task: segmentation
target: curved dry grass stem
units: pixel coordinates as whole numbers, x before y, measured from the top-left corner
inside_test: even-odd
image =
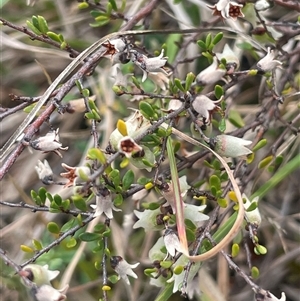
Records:
[[[241,228],[244,218],[244,206],[240,190],[237,184],[232,172],[224,159],[210,148],[196,140],[188,136],[174,128],[172,128],[172,133],[177,136],[186,141],[196,146],[203,147],[211,152],[219,159],[226,171],[230,180],[237,198],[239,206],[237,217],[234,224],[230,230],[220,243],[219,243],[211,249],[203,254],[195,256],[189,256],[187,241],[185,231],[181,231],[183,238],[180,238],[185,256],[195,262],[207,260],[216,255],[231,242]],[[161,125],[166,129],[169,127],[165,123]]]

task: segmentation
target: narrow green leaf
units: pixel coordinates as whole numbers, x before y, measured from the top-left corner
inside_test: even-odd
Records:
[[[221,41],[223,37],[223,32],[218,32],[220,33],[217,33],[215,37],[213,39],[212,44],[215,45]]]
[[[200,40],[197,41],[198,46],[203,50],[201,51],[206,51],[206,45],[204,41]]]
[[[153,108],[149,103],[145,101],[141,101],[139,104],[139,108],[141,112],[144,116],[148,116],[148,118],[146,119],[152,118],[155,114],[155,112]]]
[[[217,99],[220,99],[224,94],[224,90],[220,85],[216,85],[214,89],[214,92]]]
[[[122,182],[123,189],[124,191],[128,190],[133,183],[134,181],[134,172],[132,170],[128,170],[124,176]]]
[[[180,79],[176,78],[174,79],[174,83],[177,87],[177,88],[183,92],[185,92],[185,90],[182,84],[181,83]]]
[[[238,128],[241,128],[245,126],[245,124],[243,120],[238,111],[234,110],[230,109],[232,110],[229,110],[228,120],[235,126]]]
[[[80,240],[82,241],[89,242],[101,239],[103,237],[99,234],[95,233],[85,232],[86,233],[81,233],[79,236]]]
[[[87,205],[84,199],[79,195],[74,195],[73,197],[72,195],[72,200],[74,204],[74,206],[78,209],[82,211],[87,211]]]
[[[262,139],[253,147],[252,151],[255,152],[260,149],[264,147],[266,144],[267,146],[267,139]]]
[[[73,237],[69,238],[69,239],[66,243],[66,247],[70,249],[71,248],[75,247],[77,244],[77,240]]]
[[[41,33],[46,34],[48,31],[49,30],[47,22],[43,16],[38,16],[39,31],[40,29]]]
[[[113,10],[117,11],[118,10],[117,5],[115,1],[116,0],[109,0],[109,2],[111,5],[113,9]]]
[[[48,37],[54,41],[57,41],[55,42],[61,43],[61,41],[58,34],[57,34],[53,32],[49,31],[46,33]]]
[[[209,48],[210,44],[211,46],[212,36],[210,32],[206,37],[205,42],[206,48]]]
[[[186,92],[190,90],[191,86],[195,79],[195,75],[191,72],[189,72],[186,77],[185,86],[185,90]]]

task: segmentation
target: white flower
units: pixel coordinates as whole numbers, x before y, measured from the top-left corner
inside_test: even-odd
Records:
[[[170,205],[172,208],[172,210],[175,215],[176,212],[174,196],[174,192],[172,182],[171,182],[165,186],[164,189],[161,190],[161,192],[163,196],[166,200],[169,206]],[[186,180],[186,176],[181,176],[183,177],[179,178],[179,184],[181,193],[181,197],[184,199],[190,186],[188,185]]]
[[[210,217],[206,215],[202,213],[201,213],[206,207],[206,205],[197,206],[195,205],[187,204],[185,203],[183,208],[184,214],[184,218],[187,219],[191,220],[197,227],[201,225],[203,221],[210,219],[208,218]]]
[[[150,121],[145,118],[140,112],[139,110],[136,110],[125,123],[126,125],[127,132],[128,136],[129,136],[134,139],[136,137],[141,133],[151,126],[151,125]],[[115,150],[117,150],[119,141],[124,137],[117,128],[111,133],[110,138],[110,143]]]
[[[134,155],[136,155],[138,157],[144,157],[145,154],[144,153],[143,148],[134,141],[131,137],[127,136],[126,136],[119,140],[118,145],[118,150],[122,153],[128,158],[130,158]]]
[[[77,167],[71,167],[64,163],[61,163],[62,167],[68,172],[61,173],[60,176],[65,178],[69,180],[68,181],[64,186],[64,187],[68,187],[75,186],[78,179],[81,179],[81,175],[86,177],[90,176],[91,172],[89,167],[85,166]]]
[[[163,57],[164,53],[164,51],[162,48],[161,54],[157,57],[149,58],[145,55],[135,50],[130,51],[131,55],[131,59],[133,63],[139,67],[143,72],[143,76],[142,81],[143,82],[147,79],[148,73],[159,72],[161,72],[168,76],[168,74],[162,67],[166,64],[167,60],[167,57]]]
[[[192,106],[195,111],[199,114],[199,116],[203,117],[203,123],[209,125],[211,122],[211,116],[214,110],[221,110],[221,108],[216,104],[219,104],[223,98],[223,97],[220,99],[216,101],[211,100],[211,99],[204,95],[200,95],[196,97],[192,103]]]
[[[155,92],[157,89],[157,87],[164,91],[167,89],[169,82],[169,77],[167,77],[171,74],[167,74],[162,72],[149,72],[148,74],[148,78],[152,80],[155,83],[156,87]]]
[[[241,9],[243,6],[243,5],[233,1],[227,0],[219,0],[214,6],[210,6],[208,5],[209,8],[213,10],[213,15],[219,16],[225,19],[231,18],[231,19],[235,20],[239,17],[244,17],[244,15],[241,10]]]
[[[228,135],[219,135],[214,138],[211,139],[211,141],[212,149],[216,151],[220,156],[227,157],[234,157],[232,158],[244,156],[245,157],[253,152],[245,146],[249,145],[253,142],[248,140],[247,140]]]
[[[58,156],[62,157],[61,152],[60,154],[59,150],[68,150],[68,147],[62,147],[62,145],[59,141],[59,137],[58,135],[59,129],[55,130],[48,133],[44,136],[38,138],[34,140],[29,142],[30,146],[35,149],[38,150],[45,152],[53,152],[57,154]]]
[[[232,74],[235,70],[239,68],[240,64],[239,59],[235,53],[232,50],[228,44],[225,44],[224,48],[222,53],[216,53],[216,56],[220,62],[223,58],[224,59],[226,60],[226,64],[227,74]]]
[[[258,69],[265,72],[270,71],[271,71],[277,67],[278,66],[282,65],[282,62],[275,60],[274,59],[276,55],[273,50],[269,49],[271,48],[269,46],[267,50],[268,51],[266,56],[261,59],[257,64]]]
[[[113,85],[115,86],[119,86],[126,87],[128,86],[128,77],[133,75],[132,73],[124,75],[121,71],[119,67],[116,67],[116,75],[114,76],[113,77],[115,81]]]
[[[50,285],[50,281],[57,277],[60,272],[58,270],[52,271],[48,269],[48,265],[41,266],[36,264],[27,264],[19,273],[20,276],[28,278],[28,279],[33,282],[38,286],[42,286],[40,285],[46,284]]]
[[[182,252],[182,250],[180,242],[178,237],[174,231],[172,229],[168,228],[169,229],[166,229],[163,237],[164,241],[164,243],[169,254],[173,257],[175,256],[176,252]]]
[[[120,209],[115,207],[113,203],[111,194],[107,188],[103,188],[103,189],[97,191],[96,196],[96,205],[90,205],[93,209],[97,209],[96,210],[94,214],[94,217],[100,216],[103,212],[109,219],[113,219],[113,210],[116,211],[123,211]]]
[[[222,79],[222,77],[226,74],[226,70],[219,68],[218,60],[216,56],[214,56],[213,61],[213,63],[205,69],[200,72],[196,77],[196,82],[201,85],[206,85],[213,84],[217,82]]]
[[[116,271],[119,276],[119,278],[122,278],[129,286],[130,284],[128,277],[129,276],[133,277],[133,278],[137,279],[139,277],[131,270],[135,268],[140,264],[138,263],[131,265],[126,262],[121,256],[112,256],[110,260],[111,265],[114,270]]]
[[[260,0],[256,1],[254,5],[256,9],[257,10],[259,11],[268,9],[270,7],[270,3],[266,0]]]
[[[49,285],[43,285],[40,287],[34,288],[33,291],[32,291],[35,296],[35,300],[40,301],[62,301],[66,299],[66,297],[65,293],[67,292],[69,285],[67,285],[63,288],[59,290],[56,289]]]
[[[134,213],[138,218],[139,219],[133,226],[134,229],[139,228],[141,227],[145,229],[146,232],[150,230],[152,231],[155,230],[160,230],[163,228],[162,225],[158,225],[157,222],[157,215],[158,217],[161,213],[161,212],[160,208],[158,208],[154,210],[147,209],[142,212],[135,210],[134,209]]]
[[[168,112],[175,111],[178,109],[182,107],[183,103],[181,100],[177,99],[171,99],[168,105]]]
[[[113,63],[118,62],[123,62],[124,58],[121,56],[123,56],[127,57],[127,53],[123,52],[126,48],[126,44],[123,39],[119,38],[116,39],[108,40],[106,40],[108,41],[102,44],[102,47],[105,52],[103,55],[103,57],[109,58],[111,59]]]
[[[45,158],[44,162],[41,162],[39,159],[37,165],[36,164],[35,169],[37,173],[39,178],[44,184],[48,185],[52,183],[53,183],[53,173],[51,168],[47,160]]]
[[[242,197],[245,201],[244,206],[245,210],[245,214],[247,217],[250,223],[251,223],[257,226],[258,227],[261,223],[261,216],[258,207],[256,209],[249,211],[246,210],[251,206],[252,203],[258,203],[259,197],[255,197],[252,201],[249,200],[245,194],[243,194]]]

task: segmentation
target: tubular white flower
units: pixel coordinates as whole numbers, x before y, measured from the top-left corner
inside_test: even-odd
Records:
[[[59,137],[58,134],[59,130],[57,127],[57,130],[49,132],[44,136],[38,138],[34,140],[29,142],[29,145],[33,148],[40,151],[47,152],[53,152],[57,154],[58,156],[62,157],[61,152],[60,154],[59,150],[68,150],[68,147],[62,147],[62,145],[59,141]]]
[[[136,65],[143,71],[143,75],[142,82],[143,82],[147,79],[148,73],[159,72],[165,73],[165,75],[169,75],[168,74],[162,67],[166,64],[167,60],[167,57],[164,57],[164,51],[163,48],[159,56],[151,58],[149,58],[145,55],[135,50],[130,50],[131,56],[131,61]]]
[[[43,183],[47,185],[52,183],[53,181],[53,172],[47,160],[45,158],[44,162],[41,162],[39,159],[37,164],[35,167],[36,172],[37,172],[39,178]]]
[[[243,194],[242,197],[246,202],[244,203],[245,213],[250,223],[251,223],[257,226],[258,228],[260,225],[262,220],[261,217],[258,207],[255,209],[251,211],[247,211],[247,210],[251,205],[253,203],[258,203],[259,197],[254,198],[252,201],[249,200],[245,194]]]
[[[226,61],[227,74],[231,74],[234,71],[239,68],[240,64],[239,59],[235,53],[232,50],[228,44],[225,44],[224,48],[222,53],[216,53],[216,56],[220,62],[223,59],[227,60]],[[230,72],[230,68],[234,69]]]
[[[182,251],[181,245],[178,237],[174,231],[172,229],[168,228],[169,229],[166,229],[163,237],[164,241],[164,243],[169,254],[173,257],[175,256],[176,252],[176,251],[181,253]]]
[[[211,123],[211,116],[213,111],[216,110],[220,110],[221,108],[216,104],[219,104],[223,98],[223,97],[219,100],[215,101],[211,100],[211,99],[204,95],[200,95],[196,97],[192,103],[192,106],[197,113],[204,119],[204,123],[208,125]]]
[[[259,300],[268,301],[286,301],[286,296],[284,292],[281,293],[281,298],[279,299],[271,293],[268,291],[261,289],[257,292],[256,291],[256,296],[259,297]]]
[[[76,167],[72,167],[64,163],[61,163],[62,167],[67,171],[65,172],[60,174],[61,177],[68,179],[68,181],[64,186],[64,187],[68,187],[75,186],[78,179],[81,179],[80,174],[82,173],[88,177],[89,175],[90,177],[91,172],[90,168],[86,166]]]
[[[19,272],[19,276],[20,275],[27,278],[38,286],[40,286],[44,284],[50,285],[50,281],[57,277],[60,272],[58,270],[52,271],[48,269],[48,265],[40,266],[42,265],[32,264],[28,264]]]
[[[213,143],[212,144],[214,145],[213,149],[220,155],[224,157],[245,157],[253,152],[245,146],[249,145],[253,142],[248,140],[247,140],[228,135],[219,135],[212,139],[211,139]]]
[[[128,158],[131,158],[133,154],[135,154],[143,151],[143,148],[134,141],[131,137],[127,136],[126,136],[119,140],[118,145],[118,150],[122,153]]]
[[[135,264],[130,265],[129,263],[120,256],[112,256],[110,260],[111,265],[114,270],[116,271],[119,276],[119,278],[122,278],[126,283],[126,284],[130,285],[130,283],[128,277],[129,276],[130,276],[136,279],[139,277],[134,273],[132,269],[136,268],[140,263],[139,262]]]
[[[154,210],[147,209],[142,212],[135,210],[134,209],[134,213],[138,218],[139,219],[133,226],[134,229],[139,228],[144,228],[146,232],[149,231],[157,230],[161,230],[163,228],[162,225],[157,225],[157,216],[161,214],[161,212],[160,208],[158,208]]]
[[[243,6],[243,5],[233,1],[227,0],[219,0],[214,6],[210,6],[208,5],[209,8],[213,10],[213,15],[219,16],[225,19],[231,18],[232,19],[235,21],[239,17],[244,17],[244,15],[241,10],[241,9]]]
[[[113,219],[113,210],[116,211],[122,211],[122,210],[114,206],[111,194],[108,189],[104,188],[96,192],[96,205],[90,205],[92,208],[96,210],[94,214],[94,218],[95,217],[99,216],[104,213],[109,219]]]
[[[267,51],[268,51],[266,56],[261,59],[257,64],[257,68],[262,71],[266,72],[271,71],[274,69],[278,66],[282,65],[282,62],[278,61],[279,60],[274,60],[275,56],[276,56],[275,52],[268,47]]]
[[[219,68],[218,64],[218,60],[217,57],[214,57],[213,59],[213,63],[205,69],[200,72],[196,77],[196,80],[198,84],[202,85],[206,85],[213,84],[217,82],[222,79],[222,77],[226,74],[226,70]]]
[[[69,285],[67,285],[63,288],[58,290],[49,285],[42,285],[42,286],[37,288],[33,290],[33,294],[35,295],[35,300],[40,301],[62,301],[66,299],[66,295],[65,294],[67,291],[69,287]]]

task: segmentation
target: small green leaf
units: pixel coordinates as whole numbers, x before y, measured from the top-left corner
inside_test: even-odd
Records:
[[[85,232],[86,233],[81,233],[79,236],[80,240],[82,241],[89,242],[101,239],[103,237],[99,234],[95,233]]]
[[[259,269],[255,266],[254,265],[251,269],[251,276],[253,279],[257,279],[258,278],[260,274]]]
[[[39,31],[40,29],[41,33],[46,34],[48,31],[49,30],[47,22],[43,16],[38,16]]]
[[[101,23],[103,25],[104,22],[107,22],[105,23],[109,22],[109,16],[105,15],[101,15],[97,17],[96,16],[95,20],[97,23]]]
[[[267,248],[261,245],[257,244],[254,249],[255,252],[258,252],[255,254],[261,255],[265,255],[267,252]]]
[[[61,51],[62,50],[66,49],[67,45],[68,44],[64,41],[63,41],[60,46]]]
[[[189,72],[186,77],[185,86],[185,90],[186,92],[190,90],[189,89],[191,88],[191,86],[195,79],[195,75],[191,72]]]
[[[74,204],[74,206],[78,209],[82,211],[87,211],[87,205],[85,201],[82,197],[83,196],[78,195],[74,195],[73,197],[72,195],[72,200]]]
[[[217,187],[215,188],[219,190],[221,187],[221,182],[218,176],[214,175],[212,175],[209,180],[210,187],[211,186]]]
[[[54,32],[50,31],[47,31],[46,33],[48,37],[49,38],[54,41],[60,43],[61,43],[61,39],[60,41],[58,34]]]
[[[253,76],[257,75],[258,70],[254,69],[250,70],[249,70],[248,74],[249,76]]]
[[[81,92],[82,96],[88,98],[90,96],[90,92],[89,89],[85,88],[86,89],[82,89]]]
[[[205,42],[201,40],[198,40],[197,43],[200,48],[204,51],[206,51],[207,48]]]
[[[29,253],[33,253],[35,250],[34,249],[30,247],[25,245],[21,245],[20,248],[23,252]]]
[[[123,196],[120,194],[116,194],[116,195],[113,202],[116,207],[120,207],[122,205],[123,201]]]
[[[105,155],[100,149],[96,148],[92,148],[88,150],[87,157],[92,160],[98,160],[101,164],[105,164],[107,160]]]
[[[71,248],[75,247],[77,244],[77,240],[73,237],[69,238],[69,239],[66,243],[66,247],[70,249]]]
[[[222,87],[220,85],[216,85],[214,89],[214,92],[217,99],[219,99],[224,95],[224,91]]]
[[[60,231],[63,233],[69,230],[75,226],[77,225],[77,220],[74,218],[72,219],[67,222],[62,226]]]
[[[55,194],[53,198],[54,202],[59,206],[61,205],[62,201],[62,199],[60,195],[56,194]]]
[[[174,79],[174,83],[177,87],[177,88],[183,92],[185,92],[185,90],[182,84],[181,83],[180,79],[176,78]]]
[[[260,161],[258,165],[258,168],[261,169],[265,167],[271,163],[274,157],[272,154],[271,156],[269,156]]]
[[[123,189],[124,191],[128,190],[133,183],[134,181],[134,172],[132,170],[128,170],[124,176],[122,182]]]
[[[31,23],[32,21],[33,26],[41,32],[40,27],[39,29],[39,24],[38,17],[34,15],[32,17]]]
[[[241,128],[245,126],[245,124],[243,120],[238,111],[234,110],[230,109],[232,110],[229,110],[228,120],[235,126],[238,128]]]
[[[173,271],[175,275],[179,275],[183,272],[184,268],[185,267],[181,265],[177,265],[174,269]]]
[[[215,45],[221,41],[223,37],[223,32],[219,32],[219,34],[218,32],[214,38],[213,37],[212,44]]]
[[[34,240],[33,238],[32,243],[36,250],[40,250],[43,249],[42,243],[39,241],[35,239]]]
[[[222,208],[227,208],[227,204],[228,206],[227,201],[225,198],[218,198],[217,201],[218,205]]]
[[[104,236],[102,237],[110,237],[111,233],[111,229],[108,227],[107,226],[106,231],[104,231],[102,235]]]
[[[232,245],[231,255],[232,257],[236,257],[239,253],[239,251],[240,249],[238,244],[236,243]]]
[[[206,48],[209,48],[210,44],[211,46],[212,36],[210,32],[206,37],[205,42]]]
[[[169,261],[165,260],[167,261],[162,261],[160,262],[160,266],[167,269],[171,267],[173,264],[173,262],[171,261]]]
[[[260,149],[264,147],[266,144],[267,146],[267,139],[262,139],[253,147],[252,151],[255,152]]]
[[[119,170],[115,169],[113,169],[109,174],[108,176],[112,181],[115,186],[116,187],[120,185],[120,174]]]
[[[139,108],[142,114],[148,119],[153,118],[155,114],[155,112],[153,108],[148,102],[142,101],[139,104]]]
[[[118,282],[119,278],[117,275],[113,275],[109,277],[108,276],[108,280],[112,283],[114,284]]]
[[[137,79],[133,76],[131,77],[133,82],[133,83],[138,89],[142,90],[140,84]]]
[[[35,33],[35,34],[39,35],[43,34],[28,20],[26,22],[27,27]]]
[[[157,269],[155,268],[149,268],[144,270],[144,274],[149,277],[151,277],[151,274],[157,272]]]
[[[49,232],[55,234],[59,234],[60,232],[60,227],[54,222],[50,222],[47,224],[47,228]]]
[[[115,1],[116,0],[109,0],[109,2],[111,5],[113,9],[113,10],[117,11],[118,10],[117,5]]]
[[[85,9],[89,7],[89,4],[86,2],[82,2],[80,3],[79,3],[77,7],[79,8],[77,9]]]
[[[218,127],[221,132],[225,132],[226,128],[226,122],[225,118],[222,118],[219,123],[219,127]]]
[[[124,91],[118,86],[114,85],[112,88],[113,92],[117,95],[119,96],[124,94]]]

